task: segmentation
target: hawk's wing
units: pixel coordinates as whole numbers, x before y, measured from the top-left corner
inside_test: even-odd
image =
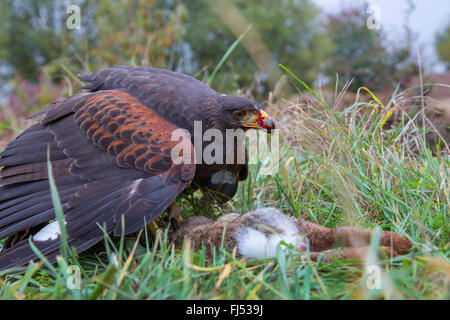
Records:
[[[69,244],[75,246],[79,252],[88,248],[103,238],[103,233],[97,224],[105,226],[107,231],[118,235],[131,233],[138,230],[161,214],[183,189],[190,184],[195,172],[194,151],[189,136],[183,135],[176,141],[171,140],[172,132],[178,128],[157,115],[130,95],[118,90],[109,90],[78,94],[63,100],[45,112],[40,123],[25,131],[0,154],[0,204],[0,239],[55,219],[47,177],[47,148],[49,148],[56,183],[64,211]],[[36,257],[25,239],[0,254],[0,269],[27,263]],[[50,225],[34,235],[34,244],[53,262],[59,251],[59,231]],[[187,163],[172,163],[171,153],[181,141],[190,153]],[[125,227],[122,231],[121,216],[124,217]]]
[[[82,76],[80,79],[87,84],[81,88],[92,91],[118,89],[131,95],[138,101],[152,110],[165,119],[180,127],[188,130],[193,133],[194,120],[204,120],[208,110],[205,110],[205,98],[218,95],[215,91],[200,81],[189,76],[168,70],[149,67],[137,67],[121,66],[104,69],[89,75]]]

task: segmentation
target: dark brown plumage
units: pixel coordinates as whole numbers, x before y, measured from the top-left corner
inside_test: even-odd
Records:
[[[55,102],[53,106],[35,116],[39,121],[10,143],[0,155],[0,204],[0,238],[10,237],[6,244],[14,244],[0,254],[0,270],[24,264],[36,258],[29,246],[27,237],[16,243],[10,239],[25,230],[31,230],[35,244],[52,263],[59,252],[59,237],[47,223],[55,218],[47,178],[47,147],[50,154],[55,180],[64,210],[69,244],[80,252],[92,246],[104,237],[98,223],[115,235],[128,234],[136,231],[160,215],[187,186],[207,188],[218,193],[218,199],[223,202],[232,197],[236,191],[238,181],[247,178],[247,164],[194,164],[194,121],[201,121],[203,132],[212,128],[220,130],[258,128],[269,131],[274,128],[273,122],[263,110],[261,105],[248,98],[219,94],[198,80],[185,75],[162,69],[139,67],[114,67],[81,77],[87,91]],[[190,160],[177,164],[172,161],[171,154],[174,148],[180,141],[185,141],[191,150]],[[176,129],[188,130],[178,141],[172,141],[171,134]],[[223,181],[219,179],[223,171],[235,179]],[[125,223],[124,230],[121,223],[123,215]]]

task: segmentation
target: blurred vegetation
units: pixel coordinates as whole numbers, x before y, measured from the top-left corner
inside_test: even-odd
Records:
[[[336,46],[327,63],[325,73],[333,79],[338,75],[340,84],[344,85],[347,81],[354,79],[349,89],[354,92],[364,85],[372,90],[376,90],[388,87],[395,87],[398,83],[403,89],[407,86],[410,78],[419,72],[413,55],[410,50],[410,44],[408,39],[403,43],[388,47],[386,36],[382,30],[371,30],[366,26],[367,18],[364,8],[355,8],[341,11],[337,14],[328,16],[327,27],[328,32]]]
[[[352,79],[351,92],[365,85],[373,91],[386,88],[407,87],[410,79],[418,73],[415,54],[411,49],[413,36],[405,29],[404,40],[389,44],[384,30],[370,30],[366,25],[368,15],[364,6],[344,9],[333,15],[326,16],[309,0],[260,1],[252,0],[220,0],[216,1],[198,0],[119,0],[111,1],[75,0],[70,3],[80,6],[82,28],[73,30],[67,28],[66,21],[70,15],[67,11],[68,2],[64,0],[5,0],[0,3],[0,81],[1,88],[0,104],[11,108],[0,108],[0,120],[6,127],[12,124],[14,115],[21,117],[44,107],[55,97],[72,93],[78,85],[75,75],[117,65],[139,65],[160,67],[178,71],[206,80],[233,42],[251,25],[250,30],[228,58],[212,82],[212,87],[220,92],[235,93],[239,89],[261,101],[265,100],[270,92],[286,87],[279,81],[282,74],[278,64],[283,64],[312,87],[317,87],[319,76],[324,74],[332,87],[337,77],[340,87]],[[436,47],[443,61],[449,61],[450,25],[436,37]],[[285,91],[276,98],[290,96]]]
[[[436,49],[436,50],[441,61],[445,62],[447,66],[447,69],[450,70],[450,23],[448,23],[444,30],[436,35],[435,45]]]
[[[307,83],[313,84],[321,72],[334,79],[336,74],[345,81],[354,78],[352,91],[363,85],[375,90],[383,86],[400,84],[417,71],[411,57],[407,42],[393,49],[387,42],[381,30],[370,30],[366,25],[367,15],[364,8],[347,9],[324,20],[319,9],[309,0],[288,1],[252,0],[209,1],[205,0],[184,1],[180,0],[132,0],[101,1],[85,0],[72,1],[81,8],[81,29],[72,31],[66,27],[67,3],[63,0],[5,0],[0,5],[0,64],[3,83],[19,74],[26,80],[37,82],[42,68],[46,68],[53,81],[61,82],[69,69],[75,74],[85,71],[90,72],[109,66],[126,64],[147,65],[180,71],[205,79],[238,35],[236,30],[245,29],[249,24],[263,47],[248,35],[250,43],[238,46],[221,70],[213,85],[218,90],[232,92],[239,88],[247,87],[257,80],[254,94],[261,96],[274,89],[275,81],[270,83],[266,80],[272,76],[279,63],[285,65]],[[263,55],[270,57],[270,61],[260,61]],[[441,41],[442,53],[448,53]],[[250,53],[252,46],[257,48]]]
[[[75,1],[71,4],[79,5],[81,13],[81,28],[72,30],[66,28],[66,20],[69,15],[66,11],[67,3],[63,0],[35,0],[25,1],[7,0],[1,4],[2,18],[1,27],[4,32],[0,40],[0,65],[9,67],[6,76],[10,77],[12,73],[20,73],[25,79],[36,82],[43,67],[47,68],[52,76],[66,73],[61,65],[75,72],[98,70],[99,68],[122,64],[152,65],[156,67],[171,67],[169,60],[177,36],[181,34],[179,19],[182,12],[176,8],[168,9],[154,1],[126,1],[122,0],[99,2],[87,0]]]
[[[11,73],[17,72],[27,79],[36,81],[38,76],[39,67],[55,59],[68,54],[66,47],[67,42],[62,41],[65,37],[67,30],[61,26],[64,18],[65,9],[62,2],[46,1],[21,1],[5,0],[0,3],[0,25],[1,29],[0,38],[0,65],[4,67],[9,67],[9,71],[6,75],[11,77]]]
[[[40,67],[46,66],[52,75],[64,74],[60,64],[75,72],[96,70],[104,67],[123,64],[148,65],[173,69],[194,75],[203,70],[210,71],[237,37],[219,17],[222,4],[235,6],[259,35],[275,61],[266,62],[275,65],[279,63],[288,64],[292,70],[297,71],[305,80],[313,82],[321,66],[331,51],[332,45],[318,21],[319,10],[309,0],[276,2],[272,1],[246,1],[240,0],[211,2],[203,0],[189,1],[147,1],[141,0],[129,1],[123,0],[99,2],[84,0],[75,2],[81,9],[81,30],[69,30],[65,25],[67,3],[62,0],[6,0],[2,5],[2,28],[5,32],[0,40],[0,45],[3,49],[0,55],[0,64],[8,67],[8,77],[17,72],[27,80],[38,81]],[[217,82],[223,91],[231,91],[250,84],[259,68],[242,45],[235,50],[220,74]],[[264,87],[264,80],[268,75],[262,74],[260,92],[271,88]]]
[[[302,76],[305,81],[312,82],[317,78],[318,71],[332,49],[333,45],[322,29],[319,19],[319,9],[307,0],[296,1],[246,0],[233,0],[232,2],[247,21],[260,36],[267,49],[275,61],[265,61],[274,65],[285,64]],[[203,66],[214,66],[236,37],[222,20],[218,19],[220,7],[206,0],[186,1],[186,7],[190,15],[186,25],[186,34],[184,39],[192,51],[192,62],[197,69]],[[263,70],[257,70],[257,66],[243,46],[239,46],[233,53],[227,64],[227,68],[221,72],[222,82],[232,83],[234,89],[248,86],[253,80],[255,73]],[[262,74],[262,81],[270,75]],[[258,51],[255,55],[264,54]],[[222,7],[225,11],[230,9]]]

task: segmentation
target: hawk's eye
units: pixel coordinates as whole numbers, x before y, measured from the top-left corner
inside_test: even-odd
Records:
[[[242,110],[236,110],[232,112],[234,113],[233,114],[236,119],[240,120],[246,116],[247,114],[247,112]]]

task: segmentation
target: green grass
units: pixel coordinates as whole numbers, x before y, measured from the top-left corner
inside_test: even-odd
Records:
[[[339,261],[329,264],[301,260],[295,249],[286,255],[281,249],[275,259],[245,261],[219,247],[211,261],[202,250],[193,252],[187,243],[183,250],[175,249],[167,240],[167,230],[162,229],[154,235],[146,230],[138,237],[110,238],[77,258],[71,255],[59,259],[55,267],[45,263],[32,264],[13,275],[0,275],[0,298],[7,299],[362,299],[449,299],[450,266],[449,262],[450,160],[448,150],[444,150],[442,144],[434,156],[426,145],[423,129],[405,121],[390,129],[382,129],[393,105],[384,108],[374,100],[370,104],[357,101],[344,112],[333,113],[330,108],[318,103],[311,103],[309,113],[298,107],[281,106],[285,119],[279,119],[283,128],[279,171],[273,176],[262,176],[260,163],[251,167],[248,180],[242,183],[235,198],[222,208],[216,207],[206,214],[216,216],[226,212],[244,212],[260,206],[274,206],[290,214],[331,227],[350,225],[393,231],[411,240],[414,246],[409,254],[389,260],[377,261],[382,270],[382,289],[368,290],[366,284],[367,276],[364,263],[352,261]],[[183,215],[187,216],[199,213],[197,194],[176,200],[184,208]],[[71,264],[77,265],[81,273],[80,289],[69,289],[66,284],[74,278],[67,268]],[[165,226],[162,218],[158,224]]]

